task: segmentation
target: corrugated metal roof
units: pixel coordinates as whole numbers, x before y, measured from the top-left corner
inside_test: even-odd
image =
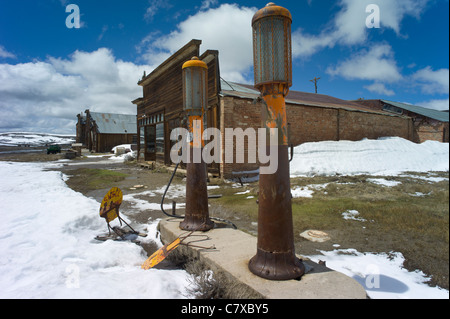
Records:
[[[137,134],[137,125],[136,116],[134,115],[117,114],[105,113],[89,112],[92,119],[96,122],[98,129],[99,133],[108,134]]]
[[[295,91],[290,91],[286,99],[286,103],[300,105],[320,107],[340,109],[351,111],[356,111],[379,114],[390,116],[400,116],[387,112],[374,110],[353,102],[342,100],[331,96],[319,94]],[[221,79],[221,86],[222,90],[221,94],[227,96],[234,96],[244,98],[249,98],[254,99],[260,96],[260,92],[255,89],[250,85],[246,84],[239,84]]]
[[[415,113],[434,119],[443,122],[449,122],[449,113],[431,109],[419,106],[408,104],[397,102],[390,101],[386,100],[381,100],[383,103],[392,105],[399,108]]]
[[[226,81],[222,79],[221,80],[221,89],[224,91],[234,91],[253,94],[259,95],[260,93],[258,90],[248,87],[248,85],[246,86],[232,82]]]

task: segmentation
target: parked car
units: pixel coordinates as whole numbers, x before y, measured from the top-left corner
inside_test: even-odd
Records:
[[[47,149],[47,154],[54,154],[61,153],[61,147],[58,145],[50,145]]]

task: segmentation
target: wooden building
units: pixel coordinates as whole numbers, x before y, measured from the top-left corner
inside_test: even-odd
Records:
[[[200,55],[201,40],[192,40],[175,53],[148,75],[144,75],[138,83],[143,89],[143,96],[131,102],[137,106],[137,114],[138,156],[140,161],[156,161],[171,166],[170,151],[174,143],[169,138],[172,130],[181,127],[183,115],[182,65],[196,55],[208,65],[208,108],[207,115],[208,127],[218,128],[224,134],[226,128],[240,128],[244,130],[251,127],[255,129],[261,127],[261,111],[262,105],[259,92],[249,85],[228,82],[220,78],[219,51],[209,50]],[[372,109],[357,103],[338,99],[327,95],[291,91],[286,100],[288,120],[291,124],[291,143],[295,146],[302,143],[329,140],[360,140],[364,138],[375,138],[389,136],[398,136],[408,139],[412,139],[412,123],[410,117]],[[259,163],[225,163],[225,133],[220,142],[222,163],[209,165],[209,171],[225,178],[231,178],[242,172],[258,170]],[[244,153],[244,158],[248,159],[247,148],[248,140],[242,148],[233,147],[234,156],[240,152]]]
[[[158,161],[170,166],[170,150],[174,143],[169,137],[172,130],[180,127],[183,117],[182,64],[196,56],[208,64],[208,110],[207,114],[208,126],[219,128],[219,103],[220,81],[218,51],[210,50],[200,55],[200,48],[201,40],[192,40],[159,66],[150,74],[142,78],[138,83],[143,89],[143,97],[132,101],[137,106],[138,136],[139,142],[138,149],[139,159],[146,161]],[[218,164],[213,164],[210,168],[218,170]]]
[[[137,144],[137,133],[136,115],[131,115],[91,112],[86,109],[85,114],[82,113],[77,115],[78,119],[76,126],[76,143],[83,143],[83,146],[93,152],[110,152],[114,146],[125,144]]]

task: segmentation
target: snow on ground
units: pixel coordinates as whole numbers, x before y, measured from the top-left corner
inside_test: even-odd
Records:
[[[298,198],[303,197],[308,198],[312,198],[315,191],[323,189],[327,187],[329,183],[324,183],[326,184],[315,184],[304,186],[297,186],[290,190],[293,198]]]
[[[397,186],[401,184],[401,182],[397,181],[391,181],[381,178],[375,178],[371,179],[368,179],[366,180],[372,183],[388,187],[393,187]]]
[[[366,219],[359,217],[359,212],[355,210],[348,210],[342,213],[343,219],[348,220],[354,220],[364,222],[366,221]]]
[[[425,283],[429,280],[422,271],[410,272],[403,268],[404,258],[402,254],[398,252],[384,253],[361,253],[354,249],[339,249],[331,251],[319,251],[323,255],[309,256],[307,257],[316,262],[320,260],[326,261],[326,266],[343,273],[359,282],[366,290],[369,297],[373,299],[449,299],[449,291],[438,287],[430,287]]]
[[[377,176],[397,176],[423,179],[431,183],[447,180],[449,178],[404,174],[404,172],[418,172],[449,171],[449,144],[432,141],[416,144],[404,139],[396,137],[375,140],[349,141],[329,141],[303,144],[295,148],[293,160],[290,165],[291,177],[322,175],[354,175],[365,174]],[[341,272],[355,279],[362,284],[371,298],[412,298],[449,298],[449,291],[438,287],[429,287],[426,283],[429,279],[420,270],[410,272],[403,268],[404,259],[401,253],[397,252],[386,254],[361,253],[353,249],[343,250],[336,249],[332,251],[320,251],[321,255],[307,256],[314,261],[325,260],[328,267]],[[315,189],[325,185],[309,185],[304,187],[294,187],[292,191],[293,197],[312,197]],[[402,182],[388,180],[377,177],[367,181],[388,187],[396,186]],[[353,220],[357,222],[365,222],[354,209],[342,213],[343,218]],[[425,196],[417,193],[411,196]],[[338,242],[334,247],[339,247]]]
[[[141,270],[140,266],[146,258],[144,251],[137,245],[127,242],[97,242],[93,239],[97,234],[106,232],[105,221],[98,217],[99,203],[69,189],[64,182],[64,176],[57,172],[44,170],[49,164],[0,162],[0,197],[2,222],[0,226],[0,298],[175,298],[194,297],[187,295],[189,274],[180,270]],[[386,176],[393,175],[398,176],[407,171],[425,172],[434,171],[448,171],[449,145],[436,142],[428,142],[418,145],[399,138],[373,140],[308,143],[296,148],[291,170],[292,176],[301,176],[346,174],[350,175],[365,174]],[[321,255],[307,256],[315,261],[325,260],[328,267],[354,278],[363,285],[371,298],[449,298],[449,291],[430,287],[425,283],[427,279],[421,271],[409,272],[403,268],[404,257],[396,251],[386,254],[361,253],[353,249],[342,250],[336,249],[332,251],[320,251]],[[163,194],[165,187],[124,196],[137,209],[159,209],[159,203],[142,200],[141,196],[152,196]],[[141,225],[150,233],[146,240],[153,240],[162,245],[157,238],[156,221],[147,225]],[[185,186],[173,185],[167,199],[185,196]],[[312,196],[313,190],[325,185],[311,185],[297,189],[297,196]],[[395,186],[392,182],[378,177],[370,181],[389,187]],[[355,219],[359,223],[357,211],[343,212],[343,218]],[[440,177],[418,176],[432,182],[449,179]],[[239,184],[233,184],[233,188],[240,188]],[[340,244],[336,243],[332,246],[338,248]]]
[[[416,144],[404,139],[396,137],[389,137],[376,140],[365,139],[360,141],[330,141],[302,144],[294,149],[294,157],[290,165],[291,176],[334,175],[338,174],[345,175],[355,175],[364,174],[388,176],[410,171],[418,172],[449,171],[449,144],[432,141],[427,141],[421,144]]]
[[[67,187],[60,172],[46,171],[44,164],[32,163],[16,163],[0,162],[0,175],[2,179],[0,185],[1,218],[0,229],[0,298],[166,298],[185,298],[189,275],[183,270],[141,270],[140,265],[148,258],[141,247],[130,242],[100,242],[93,240],[96,235],[107,232],[106,224],[98,215],[99,203]],[[155,223],[146,226],[155,233]],[[154,235],[150,235],[147,240],[157,240]]]

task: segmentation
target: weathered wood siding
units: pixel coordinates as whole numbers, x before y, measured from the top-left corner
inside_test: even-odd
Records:
[[[200,40],[192,40],[181,49],[164,62],[150,74],[141,80],[139,83],[143,88],[143,98],[133,101],[137,105],[138,125],[138,136],[140,133],[140,125],[145,126],[138,120],[153,116],[153,114],[164,114],[164,157],[157,156],[155,160],[170,164],[170,150],[174,143],[170,141],[170,134],[172,130],[181,126],[181,122],[184,115],[183,108],[182,65],[196,55],[208,65],[208,126],[213,127],[219,127],[219,118],[218,113],[220,84],[218,51],[209,50],[200,56]],[[148,161],[152,156],[146,155]]]

